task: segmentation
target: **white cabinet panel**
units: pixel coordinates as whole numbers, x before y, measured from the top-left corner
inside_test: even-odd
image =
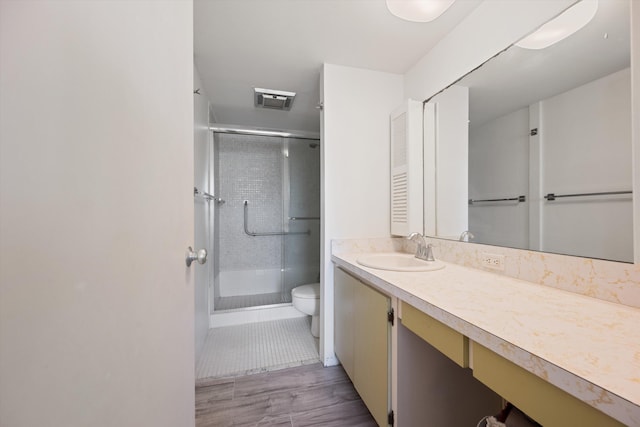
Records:
[[[422,159],[423,155],[422,132],[423,127],[422,116],[422,102],[411,100],[407,100],[405,104],[393,112],[390,117],[391,137],[391,166],[390,170],[391,194],[391,234],[404,236],[414,232],[423,233],[423,166]]]

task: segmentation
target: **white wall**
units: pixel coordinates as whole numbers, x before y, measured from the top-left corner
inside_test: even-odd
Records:
[[[625,69],[540,102],[540,121],[539,130],[541,146],[542,195],[549,193],[568,194],[631,190],[632,184],[631,139],[630,70]],[[542,247],[544,251],[633,262],[633,235],[628,231],[633,229],[631,197],[625,196],[602,196],[598,197],[558,199],[552,202],[542,202]]]
[[[470,127],[469,144],[469,199],[487,199],[510,198],[525,195],[528,202],[520,203],[513,202],[485,203],[477,203],[469,207],[469,229],[475,236],[476,241],[488,244],[525,249],[529,248],[529,117],[529,108],[523,108],[486,123]]]
[[[194,303],[195,311],[195,354],[197,363],[209,326],[209,309],[208,294],[213,272],[213,264],[215,259],[212,242],[214,202],[206,202],[202,197],[195,197],[194,202],[194,225],[194,250],[205,248],[209,254],[205,265],[195,265]],[[209,100],[197,70],[194,64],[194,90],[199,89],[199,95],[194,93],[194,186],[201,191],[214,194],[211,177],[213,147],[211,139],[212,135],[208,128],[209,110]]]
[[[333,349],[333,266],[330,260],[331,252],[331,239],[341,238],[386,237],[390,235],[390,185],[389,181],[390,159],[389,136],[389,113],[402,103],[402,76],[386,73],[329,64],[324,64],[320,98],[323,103],[322,160],[321,192],[323,196],[321,210],[322,223],[321,264],[323,268],[321,273],[322,291],[321,356],[326,364],[336,364]]]
[[[185,267],[184,252],[193,239],[193,10],[191,1],[80,2],[79,1],[0,1],[0,306],[0,423],[3,427],[138,426],[194,426],[194,304],[192,270]]]
[[[468,169],[467,165],[468,151],[469,91],[468,87],[452,86],[446,91],[433,98],[430,102],[435,104],[436,128],[435,146],[436,182],[435,198],[436,214],[436,236],[450,238],[457,238],[463,231],[468,230]],[[431,202],[426,200],[426,204]]]

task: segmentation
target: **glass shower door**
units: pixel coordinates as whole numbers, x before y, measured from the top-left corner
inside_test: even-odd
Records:
[[[227,202],[217,210],[216,225],[216,236],[219,246],[216,279],[214,286],[214,311],[227,310],[280,303],[282,290],[282,235],[261,235],[265,233],[282,231],[282,138],[251,135],[216,133],[217,166],[216,190]],[[250,235],[247,230],[259,235]]]
[[[287,146],[284,167],[285,221],[286,230],[290,232],[309,232],[309,234],[289,234],[284,236],[283,257],[283,300],[291,302],[291,290],[299,285],[319,282],[320,264],[320,153],[319,144],[317,140],[297,139],[292,138],[284,142]]]
[[[215,264],[213,301],[214,311],[221,311],[291,302],[291,289],[301,284],[318,282],[320,243],[319,239],[320,167],[319,145],[316,140],[295,139],[267,136],[215,133],[214,137],[215,161],[215,194],[225,199],[226,203],[216,209],[215,224]]]

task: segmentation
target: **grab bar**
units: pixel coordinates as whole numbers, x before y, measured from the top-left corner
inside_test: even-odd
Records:
[[[288,219],[292,221],[301,220],[320,220],[320,217],[289,217]]]
[[[220,205],[225,203],[225,200],[219,197],[217,197],[206,192],[203,192],[194,187],[194,196],[199,196],[203,198],[207,202],[212,200],[217,202]]]
[[[248,230],[248,200],[244,200],[243,205],[244,203],[244,231],[247,235],[252,236],[268,236],[291,235],[301,235],[303,234],[310,235],[310,230],[303,232],[252,232]]]
[[[517,201],[518,203],[527,201],[526,200],[526,196],[524,195],[519,195],[521,196],[511,198],[489,199],[478,200],[474,199],[469,199],[468,202],[469,205],[473,205],[474,203],[481,202],[492,202],[513,201]]]
[[[571,197],[597,196],[606,195],[615,195],[628,194],[632,194],[632,191],[612,191],[608,192],[602,192],[588,193],[572,194],[558,195],[553,193],[549,193],[543,197],[548,201],[552,201],[558,198]]]

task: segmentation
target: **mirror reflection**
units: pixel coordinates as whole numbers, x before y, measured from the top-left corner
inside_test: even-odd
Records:
[[[631,124],[629,2],[625,0],[600,0],[594,18],[584,27],[560,42],[539,50],[522,48],[516,44],[455,84],[469,89],[469,174],[468,239],[473,242],[620,261],[633,262]]]

